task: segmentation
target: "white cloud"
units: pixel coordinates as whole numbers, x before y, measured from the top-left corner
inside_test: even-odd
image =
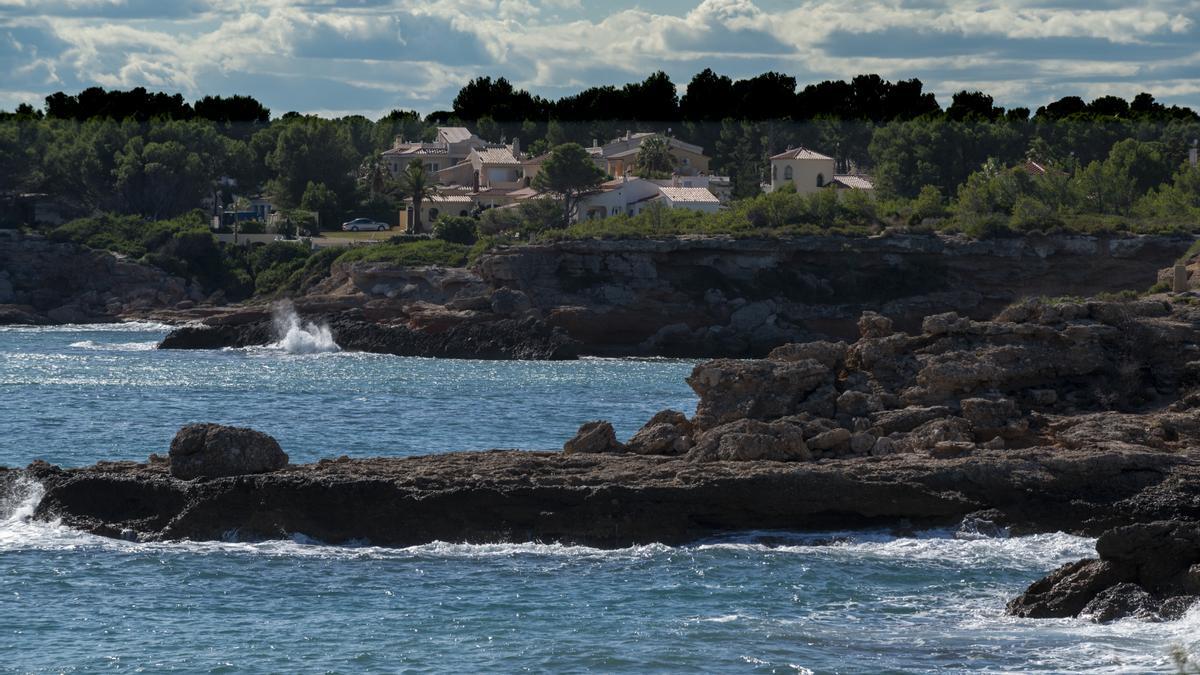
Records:
[[[1068,88],[1089,94],[1107,85],[1114,92],[1157,86],[1159,97],[1176,96],[1180,103],[1200,106],[1194,71],[1200,60],[1200,3],[1195,0],[1149,0],[1135,5],[1107,0],[885,0],[810,0],[778,10],[765,0],[701,0],[676,11],[653,10],[654,3],[602,5],[574,0],[239,0],[0,0],[0,65],[12,75],[0,85],[0,100],[11,100],[15,92],[43,94],[97,84],[113,87],[144,86],[182,91],[190,97],[247,82],[273,109],[343,110],[351,99],[380,108],[414,106],[426,111],[447,106],[458,88],[475,75],[504,75],[518,85],[555,95],[599,84],[621,84],[662,68],[676,76],[681,92],[691,74],[706,67],[740,76],[770,69],[796,74],[801,81],[876,72],[890,78],[921,77],[944,103],[956,88],[985,88],[1003,103],[1037,106]],[[321,91],[329,92],[329,103],[319,103]]]

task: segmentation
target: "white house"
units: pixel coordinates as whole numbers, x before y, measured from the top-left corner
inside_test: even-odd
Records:
[[[576,220],[591,220],[621,215],[636,216],[655,204],[661,204],[669,208],[681,208],[705,212],[716,212],[720,207],[720,200],[705,187],[688,187],[664,186],[654,181],[637,178],[623,177],[602,184],[597,191],[581,197]]]
[[[706,188],[700,187],[660,187],[659,191],[662,202],[670,208],[681,208],[709,213],[716,212],[720,207],[720,199]]]

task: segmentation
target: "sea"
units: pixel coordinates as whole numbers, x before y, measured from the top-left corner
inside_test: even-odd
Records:
[[[1061,533],[1008,537],[962,527],[920,532],[740,532],[680,546],[652,545],[606,550],[544,542],[478,545],[449,541],[407,548],[326,545],[299,532],[279,541],[133,543],[97,537],[32,518],[42,487],[26,480],[0,499],[0,673],[142,672],[235,673],[685,672],[774,673],[1177,673],[1173,652],[1200,650],[1200,609],[1172,623],[1016,619],[1003,613],[1006,601],[1062,563],[1094,554],[1094,540]],[[253,427],[276,437],[295,463],[337,456],[397,456],[497,448],[556,450],[584,422],[606,418],[624,439],[661,408],[693,413],[697,399],[684,381],[695,362],[659,359],[586,359],[568,362],[438,360],[343,352],[322,328],[292,321],[279,343],[267,347],[205,351],[156,351],[168,327],[150,323],[0,328],[0,466],[21,467],[38,458],[67,467],[164,454],[177,427],[201,420]]]

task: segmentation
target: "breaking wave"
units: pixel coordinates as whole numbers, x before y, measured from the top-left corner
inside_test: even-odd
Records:
[[[290,354],[314,354],[336,352],[340,351],[340,347],[336,344],[329,326],[316,324],[312,322],[302,322],[291,301],[284,301],[276,304],[273,310],[273,322],[278,341],[270,346]]]

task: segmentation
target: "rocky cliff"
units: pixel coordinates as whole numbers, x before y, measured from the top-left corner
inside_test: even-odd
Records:
[[[189,305],[202,296],[192,293],[184,280],[169,275],[159,269],[124,259],[107,252],[94,250],[74,244],[53,242],[41,236],[24,234],[14,230],[0,230],[0,323],[78,323],[112,320],[182,303]]]
[[[1085,295],[1153,285],[1161,268],[1172,263],[1191,243],[1191,238],[1153,237],[1112,238],[1037,234],[1018,238],[981,241],[934,235],[896,235],[867,238],[821,237],[744,241],[727,237],[676,237],[658,240],[584,241],[504,248],[482,256],[474,269],[408,268],[375,263],[334,264],[330,276],[295,303],[306,318],[355,326],[360,320],[386,327],[395,340],[387,352],[436,356],[565,357],[571,354],[710,357],[721,356],[762,356],[779,345],[822,338],[853,338],[860,313],[870,310],[889,316],[899,328],[917,329],[924,315],[952,310],[973,319],[987,318],[1017,299],[1029,296]],[[257,326],[237,319],[237,330],[219,317],[207,318],[206,325],[226,327],[204,334],[204,324],[181,331],[163,346],[230,346],[253,343],[270,335],[267,308],[259,308]],[[469,347],[489,334],[505,336],[502,345],[477,351]],[[532,330],[530,344],[522,346],[520,330]],[[168,321],[189,317],[159,315]],[[451,346],[436,350],[439,339]],[[373,344],[386,345],[386,335]]]
[[[889,235],[866,238],[806,237],[764,240],[709,236],[690,236],[651,240],[577,241],[503,249],[481,258],[477,269],[488,287],[520,290],[553,326],[562,326],[586,353],[694,356],[761,356],[780,344],[823,336],[852,340],[860,313],[868,310],[887,315],[902,329],[916,329],[925,315],[953,310],[972,319],[985,319],[1019,298],[1033,296],[1085,296],[1126,289],[1144,290],[1156,282],[1159,269],[1170,265],[1192,243],[1192,237],[1104,237],[1032,234],[1017,238],[974,240],[959,236],[923,235]]]

